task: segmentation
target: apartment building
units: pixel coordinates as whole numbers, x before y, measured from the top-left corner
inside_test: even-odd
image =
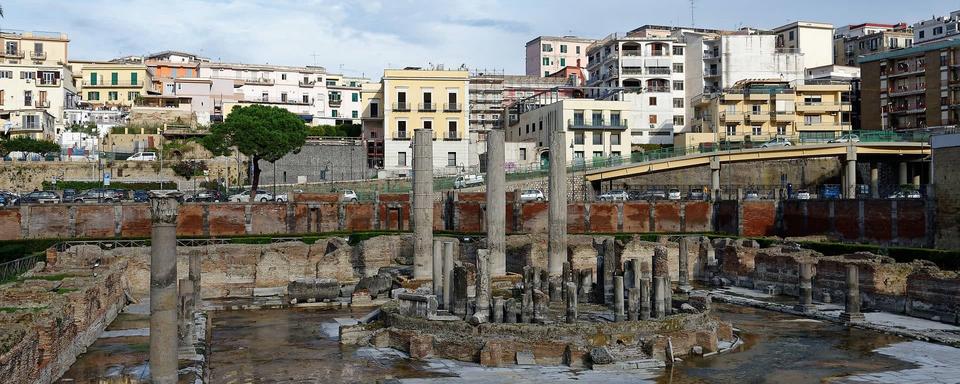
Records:
[[[549,156],[549,135],[556,127],[566,132],[567,160],[574,162],[590,161],[595,158],[620,157],[629,157],[631,152],[630,129],[635,122],[627,117],[634,115],[634,103],[630,101],[584,99],[570,98],[557,101],[522,113],[516,123],[510,125],[505,131],[506,142],[515,142],[535,143],[536,153],[526,153],[529,147],[521,146],[517,148],[521,153],[507,155],[521,162],[530,162],[529,157],[534,156],[541,164],[545,164]]]
[[[775,28],[773,32],[777,37],[777,49],[796,51],[804,56],[804,64],[808,67],[816,67],[834,64],[833,45],[834,33],[833,24],[823,23],[798,21]]]
[[[403,69],[386,69],[378,87],[370,84],[362,87],[364,105],[363,130],[365,138],[378,141],[382,138],[383,144],[381,177],[405,177],[411,174],[413,153],[411,144],[415,129],[432,129],[434,135],[433,152],[434,174],[455,174],[476,171],[469,166],[468,105],[466,105],[469,79],[469,72],[465,70],[424,69],[416,67],[408,67]],[[368,157],[377,158],[370,153],[371,146],[368,142]],[[377,143],[372,143],[375,152]]]
[[[539,36],[526,43],[526,76],[532,76],[545,77],[556,72],[565,67],[570,66],[585,67],[587,63],[587,47],[597,40],[570,36]]]
[[[152,75],[148,72],[147,67],[141,60],[133,60],[118,59],[110,61],[71,60],[70,62],[81,99],[89,106],[98,107],[113,107],[128,108],[132,106],[138,98],[153,90]]]
[[[947,17],[934,17],[913,24],[914,44],[923,44],[945,39],[957,35],[960,23],[960,10],[951,12]]]
[[[861,104],[863,129],[894,130],[921,128],[930,126],[953,125],[960,122],[958,111],[960,104],[960,40],[945,39],[903,49],[864,56],[859,59],[861,70]]]
[[[695,118],[690,132],[677,136],[674,145],[682,147],[695,146],[705,142],[743,142],[762,143],[776,137],[786,137],[793,141],[814,142],[825,142],[851,130],[850,115],[852,108],[850,97],[851,87],[849,82],[828,80],[812,80],[789,82],[773,79],[769,80],[745,80],[718,94],[704,95],[694,98]]]
[[[862,55],[867,55],[890,50],[911,47],[913,43],[914,37],[913,30],[904,23],[892,24],[864,23],[863,24],[851,25],[837,29],[834,41],[834,62],[839,65],[852,66],[857,66],[857,58]]]
[[[362,85],[371,81],[367,78],[346,76],[339,74],[328,74],[326,78],[326,84],[328,91],[329,116],[322,119],[324,124],[336,125],[343,124],[361,124],[362,94]]]
[[[235,100],[229,100],[224,97],[222,108],[225,117],[235,105],[245,105],[256,104],[280,107],[298,115],[308,124],[335,124],[335,119],[329,109],[328,100],[327,73],[323,67],[309,66],[305,67],[205,62],[200,64],[200,78],[233,82],[234,91],[239,97]],[[225,96],[221,93],[217,96]]]
[[[640,114],[635,124],[631,125],[629,141],[635,144],[666,144],[672,142],[672,134],[682,131],[687,122],[686,109],[686,70],[685,63],[686,43],[669,31],[639,29],[626,33],[613,33],[589,47],[588,82],[591,96],[598,99],[627,100],[636,103],[634,110]]]
[[[69,40],[66,34],[51,32],[36,32],[4,30],[0,33],[0,44],[3,48],[0,57],[0,123],[4,128],[4,133],[13,136],[26,136],[53,140],[65,127],[64,110],[76,107],[78,96],[73,81],[73,74],[67,63],[68,44]]]
[[[383,86],[382,81],[377,83],[367,83],[361,84],[361,95],[362,107],[361,111],[362,131],[362,137],[367,146],[367,154],[368,168],[375,169],[384,169],[384,147],[385,143],[384,134],[384,116],[385,110],[383,100]]]

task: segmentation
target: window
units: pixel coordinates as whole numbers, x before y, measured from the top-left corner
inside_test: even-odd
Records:
[[[262,92],[261,95],[261,101],[266,102],[269,100],[269,96],[268,92]]]
[[[582,132],[575,132],[574,137],[574,144],[576,145],[580,145],[584,144],[584,133]]]
[[[355,119],[358,118],[358,111],[355,110],[351,112],[351,117]]]
[[[675,127],[684,125],[684,116],[682,115],[674,115],[673,118],[673,123]]]
[[[456,152],[448,152],[448,159],[447,166],[456,167],[457,165],[457,156]]]
[[[36,73],[31,71],[21,71],[20,74],[20,79],[33,79],[36,77]]]
[[[943,28],[942,26],[938,26],[933,29],[933,33],[934,35],[938,35],[943,34]]]
[[[302,103],[307,104],[311,103],[310,102],[309,100],[309,96],[308,94],[304,94],[303,96],[302,94]]]
[[[351,94],[351,101],[354,102],[359,102],[359,93],[354,92],[354,93]]]
[[[673,83],[673,90],[682,91],[684,88],[684,84],[682,80],[674,80]]]
[[[136,91],[130,91],[132,92],[128,92],[128,101],[134,101],[140,96],[140,92]]]
[[[806,125],[810,125],[817,124],[821,123],[821,116],[819,115],[805,115],[804,118],[804,122]]]
[[[138,85],[138,75],[136,72],[132,72],[131,74],[130,72],[130,79],[131,85]]]
[[[751,110],[752,114],[757,115],[761,114],[762,112],[762,106],[758,104],[753,104],[755,105],[751,105]]]
[[[676,108],[683,108],[684,106],[684,99],[682,98],[673,98],[673,107]]]
[[[610,136],[610,145],[620,145],[620,134],[618,133],[612,133]]]
[[[397,165],[403,167],[407,166],[406,153],[407,152],[398,152],[398,161]]]
[[[117,91],[111,91],[109,92],[108,93],[108,100],[111,101],[115,101],[119,99]]]
[[[41,43],[38,42],[34,43],[34,52],[37,54],[41,54],[44,52],[43,45],[42,43]]]
[[[574,120],[573,124],[576,126],[583,126],[584,124],[584,112],[582,111],[575,111],[574,114]]]
[[[332,109],[331,112],[331,117],[335,117],[333,118],[339,117],[339,115],[338,110],[334,109]]]
[[[550,65],[550,61],[549,58],[544,57],[542,60],[542,65]]]
[[[19,47],[17,42],[12,41],[8,41],[5,46],[6,54],[11,55],[17,55],[19,50],[18,47]]]
[[[574,159],[578,159],[582,160],[584,157],[584,152],[582,151],[575,151],[574,154]]]
[[[618,111],[611,111],[610,114],[610,126],[617,127],[621,126],[621,121],[620,112]]]
[[[422,128],[427,129],[432,129],[432,120],[423,120],[422,123]]]
[[[378,117],[379,115],[379,103],[373,102],[371,102],[370,107],[370,117]]]
[[[735,125],[727,125],[726,128],[726,134],[729,135],[736,135],[737,133],[737,126]]]
[[[24,106],[32,106],[33,101],[32,98],[32,91],[28,90],[24,92]]]
[[[407,122],[403,120],[399,120],[401,121],[397,121],[397,137],[400,138],[406,138],[407,136],[407,129],[406,124]]]
[[[603,119],[602,112],[600,111],[593,111],[592,114],[592,126],[602,126],[603,124]]]
[[[287,75],[286,73],[282,73],[281,76],[281,80],[287,80]]]
[[[925,37],[925,31],[921,30],[920,32],[919,30],[919,35],[918,37],[922,39]],[[8,50],[9,52],[9,49]]]
[[[576,54],[578,54],[578,56],[581,52],[581,48],[580,46],[576,46],[575,49]]]
[[[657,104],[657,98],[655,97],[649,97],[649,105],[652,106],[656,106]]]
[[[119,81],[118,80],[119,76],[117,72],[112,72],[111,75],[111,85],[118,85]]]
[[[657,124],[658,120],[658,119],[657,115],[650,115],[649,118],[649,123],[652,124]]]
[[[684,53],[684,47],[682,46],[674,46],[672,50],[673,51],[673,55],[683,55]]]
[[[545,71],[544,73],[544,77],[548,77],[550,74],[550,72],[549,71]]]
[[[593,153],[593,157],[596,158],[603,157],[603,152],[601,151],[594,151]]]
[[[0,106],[4,105],[5,94],[5,90],[0,89]]]
[[[565,58],[562,58],[561,56],[560,61],[560,65],[561,67],[565,67],[566,66],[565,62]]]
[[[11,71],[0,71],[0,79],[6,78],[8,79],[12,79],[13,77],[13,72]]]
[[[783,125],[781,125],[777,127],[777,135],[786,135],[787,127],[788,126]]]
[[[406,102],[406,92],[404,91],[398,91],[397,94],[397,102],[401,104],[405,104]]]
[[[674,63],[673,66],[673,72],[678,73],[683,73],[684,71],[684,64],[682,63]]]
[[[794,41],[795,39],[795,31],[789,31],[788,38],[789,41]]]
[[[38,120],[39,122],[38,116],[34,115],[23,115],[22,118],[22,124],[23,128],[32,129],[39,128]]]
[[[98,91],[87,92],[87,100],[90,101],[96,101],[100,100],[100,96]]]
[[[615,157],[617,158],[621,157],[621,151],[612,151],[611,153],[611,157]]]
[[[288,94],[286,92],[282,92],[281,95],[281,102],[287,102],[288,100]]]
[[[566,53],[567,51],[567,46],[563,44],[561,44],[560,47],[560,52],[562,53]]]
[[[553,51],[552,46],[551,44],[542,44],[542,51],[545,52],[551,52]]]
[[[756,125],[752,126],[752,132],[751,134],[755,136],[758,136],[762,134],[762,126],[761,126]]]
[[[457,122],[455,121],[449,121],[448,124],[448,138],[453,139],[457,139],[458,137]]]
[[[541,121],[543,120],[539,121],[539,130],[542,131],[543,129],[543,121]],[[945,103],[944,105],[946,105]]]
[[[889,48],[894,49],[899,48],[899,39],[895,38],[896,37],[891,37],[889,40]]]
[[[592,144],[595,145],[603,145],[603,133],[601,132],[593,132],[591,133],[592,137]]]
[[[526,155],[527,156],[526,148],[520,148],[520,155],[519,153],[520,160],[525,160],[527,159]]]

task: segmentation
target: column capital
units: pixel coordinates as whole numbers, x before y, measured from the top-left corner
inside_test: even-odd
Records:
[[[176,224],[179,204],[179,198],[183,195],[180,191],[170,192],[160,192],[152,191],[150,194],[150,203],[151,219],[154,224],[162,223],[171,224]]]

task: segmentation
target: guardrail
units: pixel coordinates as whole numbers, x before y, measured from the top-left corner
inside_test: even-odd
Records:
[[[45,255],[41,254],[35,254],[33,255],[27,256],[3,263],[0,263],[0,282],[5,282],[14,279],[21,274],[29,270],[35,266],[37,262],[45,260]]]

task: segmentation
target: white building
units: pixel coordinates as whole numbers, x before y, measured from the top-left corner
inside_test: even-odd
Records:
[[[549,148],[549,134],[557,126],[566,132],[567,160],[573,162],[589,161],[595,158],[629,157],[631,152],[630,132],[635,123],[627,117],[636,115],[633,102],[625,101],[582,99],[563,99],[553,103],[531,110],[520,115],[518,122],[509,126],[505,131],[506,142],[534,143],[536,147],[536,158],[542,163],[548,158]],[[524,152],[520,157],[532,155]],[[517,150],[523,150],[521,145]]]
[[[829,65],[820,67],[808,68],[805,73],[805,80],[831,79],[846,79],[848,80],[859,79],[861,71],[859,67],[836,65]]]
[[[344,76],[339,74],[328,74],[326,78],[326,85],[328,89],[328,101],[330,114],[322,119],[322,124],[336,125],[343,124],[361,124],[361,113],[363,106],[361,91],[362,84],[370,83],[369,78]]]
[[[833,24],[798,21],[774,29],[773,33],[777,35],[777,48],[784,50],[793,50],[804,55],[804,64],[808,67],[817,67],[834,64],[833,45],[834,33]]]
[[[686,44],[669,31],[638,29],[625,34],[615,33],[592,45],[589,50],[588,81],[591,96],[600,99],[626,100],[635,104],[629,109],[638,113],[630,127],[628,144],[672,144],[672,133],[681,132],[688,120],[685,109],[686,102],[685,63]]]
[[[960,25],[960,10],[950,12],[950,15],[945,17],[934,17],[930,19],[921,21],[913,24],[914,44],[920,44],[943,39],[958,34],[958,25]]]
[[[200,78],[232,81],[235,93],[239,94],[239,99],[235,101],[227,99],[223,93],[217,96],[224,96],[222,109],[225,117],[228,113],[234,105],[260,104],[280,107],[298,115],[308,124],[331,124],[333,120],[328,101],[327,74],[323,67],[301,67],[266,65],[218,63],[200,63]]]
[[[587,63],[587,48],[597,40],[570,36],[540,36],[526,43],[526,75],[544,77],[548,76],[568,66],[585,67]]]
[[[75,125],[87,125],[92,124],[96,126],[100,137],[109,133],[111,128],[125,123],[127,118],[128,112],[117,109],[82,109],[77,108],[73,109],[64,109],[64,124],[69,127]]]

